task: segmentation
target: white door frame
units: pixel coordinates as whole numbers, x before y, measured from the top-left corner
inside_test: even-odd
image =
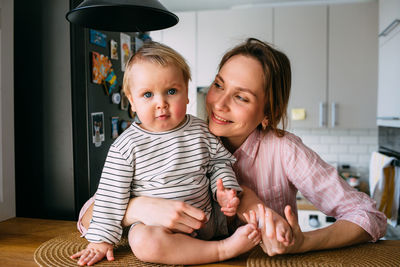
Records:
[[[15,180],[15,165],[14,134],[14,64],[13,60],[14,54],[13,37],[14,27],[14,0],[0,0],[0,76],[0,221],[2,221],[16,216]]]

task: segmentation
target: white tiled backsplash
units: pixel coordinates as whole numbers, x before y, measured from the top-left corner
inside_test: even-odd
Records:
[[[295,134],[301,138],[305,144],[319,154],[324,161],[339,166],[343,164],[347,164],[356,169],[361,175],[361,179],[368,182],[368,171],[370,158],[372,152],[378,150],[378,131],[376,127],[375,129],[359,129],[355,130],[351,129],[290,129],[289,131]]]

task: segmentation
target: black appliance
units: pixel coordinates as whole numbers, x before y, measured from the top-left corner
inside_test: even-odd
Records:
[[[65,18],[65,14],[72,8],[77,6],[82,0],[61,1],[45,0],[36,1],[18,0],[14,2],[14,53],[15,145],[16,216],[21,217],[76,220],[81,207],[84,203],[96,190],[108,149],[112,142],[111,116],[127,121],[132,119],[127,110],[122,110],[119,105],[112,103],[111,96],[107,96],[103,85],[92,83],[92,51],[110,57],[110,41],[115,40],[120,46],[121,42],[120,32],[97,31],[105,35],[101,46],[90,42],[90,30],[69,23]],[[104,112],[104,140],[99,147],[93,141],[93,122],[91,114],[97,112]],[[118,81],[117,91],[122,84],[123,73],[121,69],[121,47],[117,45],[119,60],[110,59]],[[140,37],[137,33],[123,32],[131,37],[131,41],[138,40],[135,44],[140,44]],[[131,46],[131,51],[136,49]]]
[[[396,166],[400,166],[400,128],[395,127],[391,127],[379,126],[378,129],[378,138],[379,152],[386,155],[397,158],[397,160],[394,160],[392,164]]]
[[[396,158],[390,163],[396,167],[400,167],[400,128],[395,127],[378,126],[378,138],[379,152],[385,155]],[[388,225],[386,234],[384,239],[400,239],[400,209],[398,210],[399,214],[396,227],[392,227],[389,223]]]

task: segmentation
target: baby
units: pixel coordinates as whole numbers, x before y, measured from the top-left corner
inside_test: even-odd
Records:
[[[132,224],[128,235],[129,243],[134,254],[141,260],[167,264],[198,264],[226,260],[248,251],[260,242],[261,237],[254,217],[245,225],[238,228],[231,237],[217,241],[208,241],[222,234],[228,234],[226,216],[234,216],[240,201],[236,193],[242,191],[232,169],[234,158],[216,137],[209,132],[207,124],[203,121],[185,113],[188,102],[188,83],[190,79],[190,69],[181,55],[167,46],[154,42],[146,42],[128,62],[124,76],[123,89],[140,123],[134,123],[116,139],[110,148],[104,167],[96,195],[92,218],[89,228],[85,236],[89,243],[87,248],[73,255],[72,258],[79,258],[78,265],[92,265],[105,257],[109,260],[113,260],[113,245],[120,241],[122,230],[121,222],[124,216],[129,199],[136,196],[148,196],[183,201],[204,211],[206,218],[204,226],[191,235],[173,232],[165,227],[146,225],[138,221]]]

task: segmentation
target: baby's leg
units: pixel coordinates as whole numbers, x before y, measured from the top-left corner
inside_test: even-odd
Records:
[[[241,227],[230,237],[224,240],[218,241],[206,241],[194,238],[184,234],[172,232],[166,228],[157,226],[147,226],[143,224],[138,224],[129,231],[129,242],[132,250],[136,257],[143,261],[156,263],[169,264],[201,264],[222,261],[239,255],[249,250],[255,246],[260,242],[260,235],[254,225],[250,224]]]

